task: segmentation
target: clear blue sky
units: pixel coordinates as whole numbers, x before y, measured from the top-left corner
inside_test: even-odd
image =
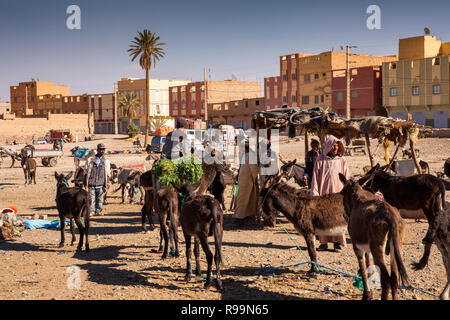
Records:
[[[391,0],[387,1],[365,0],[267,1],[263,0],[249,1],[240,0],[178,1],[127,0],[118,2],[98,0],[62,0],[32,1],[0,0],[0,101],[10,101],[9,86],[36,78],[70,86],[71,93],[104,93],[113,91],[113,83],[123,77],[145,77],[144,73],[136,63],[131,63],[127,50],[131,40],[137,34],[137,30],[149,29],[156,32],[166,44],[164,58],[151,72],[151,77],[194,80],[203,80],[203,67],[208,68],[208,78],[215,80],[230,79],[233,73],[239,80],[262,81],[264,77],[279,74],[279,55],[298,52],[317,53],[334,49],[339,51],[339,46],[349,44],[359,46],[352,52],[379,55],[397,54],[399,38],[422,35],[424,26],[430,28],[433,34],[444,41],[450,41],[449,15],[450,1],[439,1]],[[81,7],[81,30],[67,30],[66,25],[66,7],[75,3]],[[366,28],[366,9],[371,3],[381,7],[381,30],[370,30]]]

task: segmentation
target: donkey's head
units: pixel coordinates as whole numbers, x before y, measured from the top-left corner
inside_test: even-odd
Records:
[[[86,175],[85,171],[82,167],[78,167],[75,172],[74,177],[74,179],[70,182],[73,182],[76,187],[82,188],[85,183]]]
[[[63,188],[67,188],[69,187],[68,180],[72,177],[73,173],[72,170],[68,175],[64,176],[64,174],[58,174],[55,170],[55,178],[57,181],[57,195],[59,194],[61,189]]]
[[[195,190],[198,189],[199,185],[200,185],[200,181],[197,182],[192,184],[188,182],[184,182],[182,185],[176,184],[178,183],[171,182],[171,184],[177,193],[178,193],[180,201],[179,202],[179,209],[181,209],[182,204],[186,201],[193,198],[195,195]]]
[[[296,164],[296,159],[292,160],[294,161],[283,162],[285,163],[281,166],[280,171],[284,177],[288,180],[292,177],[294,173],[293,172],[294,165]]]
[[[388,167],[389,165],[382,166],[381,168],[379,164],[375,166],[366,173],[363,177],[358,180],[358,184],[364,188],[364,189],[373,193],[379,191],[384,180],[390,177],[390,174],[385,171]]]
[[[357,181],[356,181],[352,179],[346,179],[346,178],[343,174],[339,173],[339,178],[343,184],[343,188],[340,193],[344,196],[343,201],[345,213],[345,217],[348,221],[348,217],[349,217],[354,206],[354,202],[355,196],[361,189],[361,188]]]

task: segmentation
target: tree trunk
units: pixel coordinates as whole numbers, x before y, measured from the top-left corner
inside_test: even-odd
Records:
[[[146,121],[145,132],[144,147],[146,147],[148,143],[149,128],[149,124],[150,104],[150,97],[149,78],[149,69],[146,69],[146,90],[145,109],[145,115]]]

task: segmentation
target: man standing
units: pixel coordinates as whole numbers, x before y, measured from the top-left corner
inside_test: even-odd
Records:
[[[307,153],[305,166],[304,175],[304,179],[308,187],[311,187],[314,165],[317,158],[320,154],[320,143],[317,139],[312,139],[311,142],[311,147],[312,149]]]
[[[318,196],[339,192],[343,189],[343,185],[338,176],[341,172],[348,180],[350,177],[350,172],[346,160],[343,156],[345,149],[343,143],[331,134],[325,141],[322,154],[317,158],[315,163],[314,168],[311,186],[311,194],[314,196]],[[327,250],[327,242],[334,242],[334,251],[338,252],[342,250],[342,246],[346,246],[345,236],[343,234],[335,236],[318,236],[320,243],[320,245],[317,250],[322,251]]]
[[[87,159],[85,167],[89,195],[90,199],[91,213],[94,215],[102,215],[102,209],[104,197],[104,193],[108,187],[109,181],[111,174],[110,165],[110,161],[104,157],[105,149],[104,144],[100,143],[97,147],[97,151],[96,155]]]

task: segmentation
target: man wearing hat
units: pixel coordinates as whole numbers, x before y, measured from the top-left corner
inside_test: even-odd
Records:
[[[87,173],[86,177],[89,195],[90,199],[91,213],[94,215],[101,215],[104,197],[104,193],[107,189],[111,174],[110,165],[110,160],[104,157],[105,149],[105,145],[101,143],[97,145],[97,151],[96,155],[87,159],[85,169]]]

